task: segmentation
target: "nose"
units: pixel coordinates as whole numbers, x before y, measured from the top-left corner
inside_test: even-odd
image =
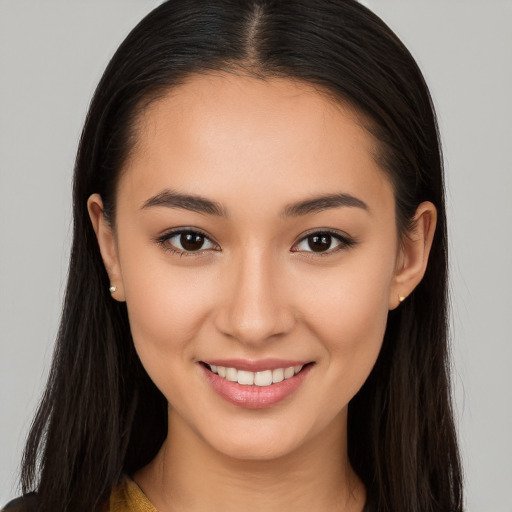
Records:
[[[231,262],[226,270],[230,276],[224,276],[224,283],[227,291],[220,301],[219,307],[216,318],[217,329],[227,336],[237,339],[241,343],[252,346],[260,345],[266,341],[287,333],[293,329],[296,319],[287,288],[284,275],[270,255],[262,252],[248,251],[236,260]]]

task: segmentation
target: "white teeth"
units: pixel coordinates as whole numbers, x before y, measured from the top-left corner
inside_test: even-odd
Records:
[[[290,367],[285,369],[284,370],[284,378],[287,379],[293,376],[294,374],[294,367]]]
[[[280,368],[272,371],[272,381],[273,383],[277,383],[283,381],[284,379],[284,370],[281,368]]]
[[[217,374],[221,377],[233,382],[237,382],[242,385],[254,385],[262,387],[268,386],[272,384],[281,382],[292,377],[301,371],[304,365],[298,365],[294,367],[280,368],[255,372],[240,370],[230,367],[229,368],[216,365],[209,365],[212,372]]]
[[[239,384],[246,385],[253,385],[255,382],[255,374],[252,372],[248,371],[238,370],[238,376],[237,380]]]
[[[237,382],[238,380],[238,371],[234,368],[226,368],[226,379],[233,382]]]
[[[273,381],[272,376],[272,370],[264,370],[266,371],[255,372],[254,384],[258,386],[267,386],[271,385]]]

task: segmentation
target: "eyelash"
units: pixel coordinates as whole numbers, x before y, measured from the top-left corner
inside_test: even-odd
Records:
[[[186,234],[199,235],[216,245],[204,232],[194,229],[178,229],[167,232],[154,240],[165,250],[180,256],[193,257],[201,255],[205,250],[191,251],[186,251],[178,249],[170,244],[169,240],[179,235]],[[353,238],[343,235],[338,232],[330,229],[324,229],[308,233],[299,240],[296,245],[314,235],[328,235],[337,240],[340,244],[334,248],[324,252],[304,251],[291,251],[294,252],[303,252],[315,255],[307,257],[324,257],[332,255],[340,251],[354,246],[358,242]]]

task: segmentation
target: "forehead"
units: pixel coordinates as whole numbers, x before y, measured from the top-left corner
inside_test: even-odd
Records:
[[[206,133],[210,136],[221,129],[233,138],[249,140],[256,137],[264,143],[264,131],[271,136],[280,129],[280,138],[274,142],[280,142],[283,147],[286,142],[296,142],[298,137],[306,137],[313,142],[327,127],[336,138],[344,124],[350,124],[353,130],[343,130],[344,137],[358,138],[359,143],[364,142],[367,151],[376,151],[376,140],[364,128],[364,123],[368,123],[368,118],[345,101],[334,99],[334,95],[323,88],[291,78],[264,78],[220,72],[216,74],[192,75],[183,83],[171,89],[149,105],[138,119],[138,141],[147,143],[155,133],[149,130],[168,130],[178,126],[183,130],[192,129],[199,135]]]
[[[131,184],[132,189],[149,194],[159,187],[191,189],[206,196],[213,194],[220,199],[238,186],[241,194],[247,189],[276,195],[285,188],[291,195],[295,189],[298,195],[321,193],[333,189],[346,188],[353,192],[377,193],[389,185],[387,177],[374,160],[378,147],[376,140],[363,126],[363,117],[349,105],[335,100],[323,91],[303,82],[282,78],[263,79],[229,74],[195,75],[154,102],[143,112],[136,126],[136,144],[128,160],[123,180]]]

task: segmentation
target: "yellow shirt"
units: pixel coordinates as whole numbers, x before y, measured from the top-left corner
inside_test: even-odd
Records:
[[[114,488],[111,494],[106,512],[157,512],[156,508],[152,505],[146,496],[137,484],[127,476],[124,476],[120,484]]]

